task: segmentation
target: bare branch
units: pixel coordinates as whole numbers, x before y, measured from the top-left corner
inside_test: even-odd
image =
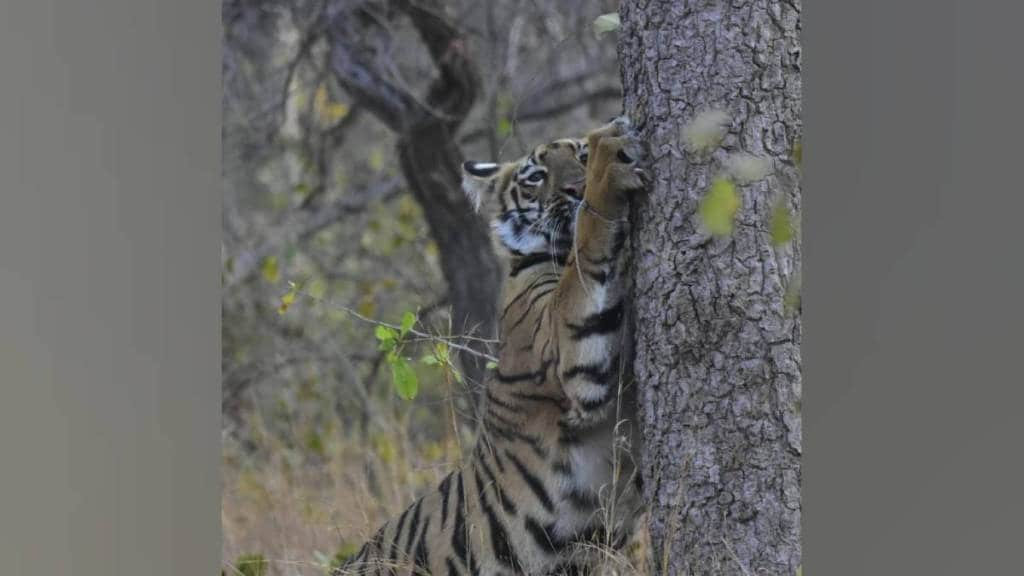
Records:
[[[594,102],[620,99],[622,94],[621,89],[617,86],[606,86],[573,98],[568,98],[564,101],[544,107],[539,106],[534,109],[526,109],[519,112],[511,119],[515,123],[535,122],[549,119],[581,106]],[[464,144],[476,141],[487,137],[492,127],[482,127],[466,133],[460,137],[460,143]]]
[[[252,250],[241,253],[236,257],[229,275],[224,279],[224,287],[227,288],[235,285],[251,276],[262,261],[269,256],[281,250],[288,244],[304,242],[320,231],[341,220],[344,216],[362,211],[373,200],[386,200],[401,191],[402,178],[394,177],[375,185],[356,195],[344,197],[312,213],[306,212],[286,220],[281,229],[288,231],[284,239],[277,241],[269,241]]]
[[[351,9],[344,2],[332,2],[327,10],[327,29],[330,40],[330,65],[339,84],[356,99],[392,130],[401,133],[412,111],[418,107],[415,97],[385,77],[380,67],[373,62],[373,51],[358,41],[368,33],[359,26],[368,19],[359,13],[359,8]]]
[[[489,339],[484,339],[470,336],[455,334],[448,336],[435,335],[412,328],[407,332],[421,340],[443,343],[449,347],[474,356],[490,362],[498,362],[497,357],[487,353],[481,352],[458,342],[459,340],[492,343],[497,343],[499,340]],[[401,326],[368,317],[351,308],[311,294],[300,289],[295,292],[309,299],[326,305],[334,309],[345,312],[359,320],[373,325],[386,327],[397,331],[401,330]]]

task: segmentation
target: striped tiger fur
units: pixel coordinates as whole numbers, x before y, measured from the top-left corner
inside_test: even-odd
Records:
[[[623,252],[628,198],[642,188],[641,172],[635,165],[641,149],[629,134],[626,119],[617,119],[580,140],[564,139],[540,146],[520,161],[502,164],[465,162],[463,188],[489,222],[504,267],[498,364],[487,380],[481,430],[471,459],[396,518],[384,525],[337,574],[408,574],[483,575],[587,573],[596,553],[594,544],[620,548],[632,532],[640,507],[638,475],[628,454],[614,451],[640,439],[633,426],[631,397],[618,402],[620,360],[623,356]]]

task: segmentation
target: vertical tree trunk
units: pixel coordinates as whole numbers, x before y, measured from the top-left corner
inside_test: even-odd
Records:
[[[642,459],[646,498],[651,507],[651,531],[658,570],[668,574],[793,574],[800,565],[800,314],[785,304],[798,283],[799,238],[774,246],[769,224],[778,201],[791,213],[799,213],[800,195],[794,147],[801,134],[800,1],[624,0],[620,9],[619,47],[626,107],[651,150],[652,191],[635,209],[632,243],[634,267],[635,375],[639,383],[645,447]],[[712,181],[739,151],[771,160],[768,177],[736,188],[741,201],[731,236],[713,237],[705,231],[698,208]],[[684,142],[684,126],[709,108],[726,111],[728,132],[712,153],[697,153]]]

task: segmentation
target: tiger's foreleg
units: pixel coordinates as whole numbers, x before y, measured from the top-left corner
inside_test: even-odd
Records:
[[[590,158],[587,166],[584,198],[577,217],[574,245],[555,296],[552,319],[558,343],[558,375],[570,406],[565,418],[565,424],[575,427],[603,421],[618,389],[623,346],[622,331],[625,305],[622,255],[627,233],[628,204],[630,197],[643,189],[642,173],[636,165],[642,151],[639,144],[629,133],[628,122],[618,119],[588,135]]]

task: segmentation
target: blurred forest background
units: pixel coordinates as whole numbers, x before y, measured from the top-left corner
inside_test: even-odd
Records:
[[[222,248],[223,554],[225,574],[322,574],[336,558],[352,552],[388,517],[402,510],[421,489],[440,480],[472,440],[474,383],[485,368],[482,356],[468,356],[464,372],[448,365],[449,351],[466,346],[485,353],[495,276],[483,232],[457,187],[459,160],[512,160],[540,142],[581,133],[621,112],[621,89],[614,34],[600,36],[593,23],[600,15],[617,11],[611,0],[389,1],[321,0],[223,0],[223,243]],[[381,329],[374,321],[400,326],[416,318],[412,331]],[[400,335],[390,355],[381,342]]]

